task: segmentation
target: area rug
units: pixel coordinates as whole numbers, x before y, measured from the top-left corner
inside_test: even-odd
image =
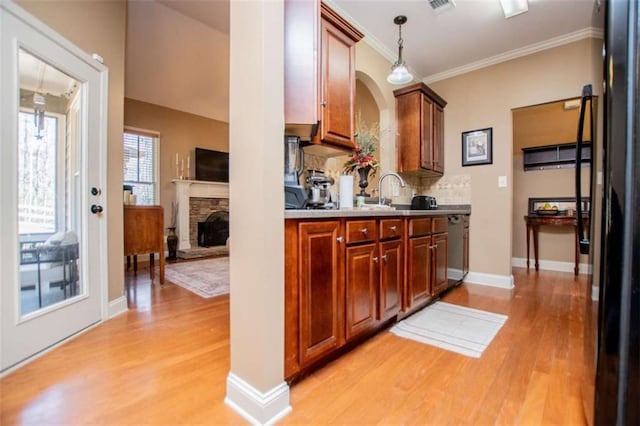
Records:
[[[507,316],[442,302],[436,302],[392,327],[390,331],[399,336],[475,358],[479,358],[491,342],[507,319]]]
[[[165,267],[165,278],[173,283],[190,291],[204,298],[209,298],[229,293],[229,256],[221,257],[203,260],[167,264]]]

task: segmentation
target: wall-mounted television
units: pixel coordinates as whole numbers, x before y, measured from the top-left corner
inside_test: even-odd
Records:
[[[203,181],[225,182],[229,182],[229,153],[195,147],[195,179]]]

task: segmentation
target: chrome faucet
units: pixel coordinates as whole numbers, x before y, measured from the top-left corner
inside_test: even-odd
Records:
[[[384,198],[382,195],[382,183],[384,179],[385,178],[389,176],[393,176],[397,178],[400,183],[400,185],[403,189],[406,185],[405,182],[400,175],[394,172],[387,172],[380,176],[378,184],[378,194],[379,200],[378,204],[380,205],[384,205]]]

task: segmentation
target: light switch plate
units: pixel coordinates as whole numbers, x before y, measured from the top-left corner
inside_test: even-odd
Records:
[[[503,187],[507,187],[507,176],[499,176],[498,179],[498,187],[505,188]]]
[[[598,171],[596,175],[597,186],[598,185],[602,185],[603,183],[603,173],[600,171]]]

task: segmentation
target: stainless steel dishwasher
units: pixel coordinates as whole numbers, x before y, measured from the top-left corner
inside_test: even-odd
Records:
[[[469,215],[465,214],[452,214],[448,216],[448,276],[450,280],[454,280],[458,284],[462,283],[468,272],[469,266],[469,242],[468,238],[469,234]]]

